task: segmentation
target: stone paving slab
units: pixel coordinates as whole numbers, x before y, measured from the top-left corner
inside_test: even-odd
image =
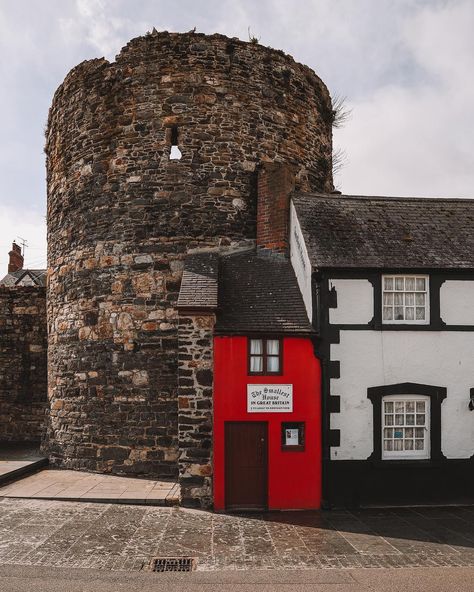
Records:
[[[355,512],[273,512],[265,514],[229,515],[172,507],[66,502],[52,500],[3,498],[0,502],[0,565],[55,566],[114,570],[147,571],[153,558],[160,556],[196,557],[198,571],[343,569],[362,568],[474,567],[474,508],[375,510]]]
[[[135,503],[157,505],[171,505],[179,503],[179,488],[177,483],[114,476],[66,470],[57,470],[47,469],[0,488],[0,497],[11,498],[22,498],[68,500],[110,503]]]

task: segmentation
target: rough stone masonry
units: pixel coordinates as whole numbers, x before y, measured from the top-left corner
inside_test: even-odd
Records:
[[[47,377],[46,362],[47,337],[45,320],[46,314],[46,296],[44,287],[0,287],[0,441],[39,441],[43,435],[47,403],[46,394],[46,383]]]
[[[256,166],[261,162],[283,162],[296,167],[298,188],[316,191],[331,191],[332,109],[329,92],[314,72],[280,51],[218,35],[163,33],[152,34],[132,40],[111,64],[103,58],[84,62],[72,70],[54,95],[47,130],[48,236],[49,280],[48,300],[50,417],[45,445],[53,465],[77,469],[175,478],[178,473],[178,459],[188,437],[193,439],[193,430],[178,430],[178,319],[176,303],[185,255],[192,250],[227,249],[256,241]],[[194,444],[203,446],[204,467],[209,460],[209,441]],[[173,145],[181,151],[181,160],[169,158]]]

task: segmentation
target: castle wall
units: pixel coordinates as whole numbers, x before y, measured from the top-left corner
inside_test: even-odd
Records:
[[[37,287],[0,287],[0,441],[39,441],[44,430],[47,398],[46,307],[45,288]]]
[[[256,212],[256,165],[261,161],[285,161],[296,166],[298,188],[318,191],[331,190],[331,103],[327,89],[314,72],[279,51],[221,36],[161,33],[131,40],[112,64],[103,59],[87,61],[73,69],[55,94],[47,128],[48,238],[49,294],[48,298],[50,423],[45,445],[53,465],[86,470],[174,477],[178,474],[178,321],[175,307],[185,254],[191,249],[224,247],[255,240]],[[181,161],[169,159],[174,142],[182,153]]]

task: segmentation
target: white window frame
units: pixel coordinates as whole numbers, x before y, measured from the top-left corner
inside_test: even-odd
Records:
[[[387,325],[397,324],[416,325],[426,325],[430,323],[430,294],[429,275],[421,274],[382,274],[381,307],[382,324]],[[415,319],[411,320],[404,319],[400,320],[384,320],[384,293],[397,293],[396,289],[390,290],[385,290],[385,279],[392,278],[395,286],[395,282],[396,278],[408,278],[416,280],[417,279],[425,279],[425,291],[420,293],[425,293],[425,319],[419,320]],[[411,291],[397,291],[401,294],[411,293]],[[404,314],[405,317],[405,304],[403,304]],[[414,315],[416,318],[416,307]],[[416,294],[416,291],[412,293]]]
[[[387,395],[382,398],[381,413],[381,446],[382,460],[405,460],[430,459],[431,455],[431,400],[429,396],[417,395]],[[424,426],[416,425],[416,417],[414,426],[404,424],[403,426],[390,425],[385,425],[385,402],[413,402],[421,401],[425,402],[425,422]],[[388,451],[384,450],[384,428],[392,428],[395,430],[398,426],[402,429],[417,428],[423,427],[425,433],[424,440],[425,445],[423,450]]]

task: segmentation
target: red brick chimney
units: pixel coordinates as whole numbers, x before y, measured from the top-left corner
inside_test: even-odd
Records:
[[[288,237],[289,231],[289,213],[290,195],[295,186],[295,168],[285,163],[270,162],[261,163],[258,173],[257,224],[257,248],[287,255],[289,243]]]
[[[23,269],[24,259],[21,253],[21,247],[14,242],[12,244],[12,249],[9,253],[8,273],[14,272]]]

